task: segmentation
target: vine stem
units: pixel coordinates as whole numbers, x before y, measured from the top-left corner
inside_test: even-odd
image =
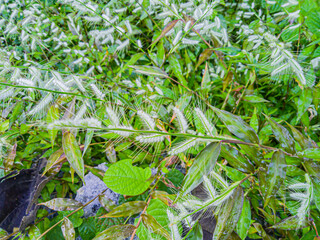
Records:
[[[105,192],[106,192],[107,189],[104,190],[99,194],[88,202],[82,206],[66,216],[67,218],[71,216],[85,207],[91,203],[95,200],[102,194]],[[50,231],[58,225],[64,221],[64,218],[62,219],[55,224],[40,235],[36,240],[39,240],[44,236]]]
[[[130,240],[133,240],[137,230],[142,220],[142,214],[144,214],[147,208],[148,207],[151,200],[151,197],[149,197],[149,198],[146,205],[141,214],[138,221],[136,226],[131,236]]]

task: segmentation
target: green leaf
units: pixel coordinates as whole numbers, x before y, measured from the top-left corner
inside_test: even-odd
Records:
[[[151,199],[150,203],[147,209],[147,214],[152,216],[161,226],[163,226],[166,231],[170,230],[169,229],[168,227],[170,223],[167,214],[167,206],[161,201],[157,199]],[[137,230],[137,236],[138,236],[140,240],[149,240],[150,238],[150,231],[142,224],[140,224]],[[160,237],[158,234],[152,233],[151,232],[151,236],[155,238],[165,239],[164,237]],[[137,223],[138,219],[136,219],[135,223]]]
[[[308,88],[304,88],[302,91],[302,94],[299,95],[297,103],[297,107],[298,109],[296,123],[297,124],[302,116],[307,110],[311,104],[313,98],[312,89]]]
[[[3,133],[9,129],[10,120],[8,119],[6,120],[0,124],[0,133]]]
[[[57,105],[53,105],[49,108],[46,120],[48,124],[49,124],[57,120],[59,120],[59,109]],[[54,142],[58,132],[58,130],[54,129],[50,129],[52,130],[48,130],[48,131],[50,138],[52,147],[53,145],[54,147]]]
[[[258,103],[269,102],[269,101],[261,97],[253,95],[247,95],[243,97],[243,101],[244,100],[248,102],[254,103]]]
[[[309,148],[307,149],[306,149],[302,151],[297,153],[299,155],[297,156],[313,159],[320,159],[320,148]]]
[[[314,177],[310,177],[311,179],[312,184],[314,193],[313,195],[314,197],[314,201],[316,206],[319,211],[320,211],[320,181],[319,179]]]
[[[213,234],[213,238],[211,239],[227,240],[232,233],[236,226],[241,214],[243,205],[244,197],[243,191],[241,187],[237,187],[234,191],[231,197],[230,197],[224,202],[222,207],[217,217],[217,223]]]
[[[182,68],[179,61],[177,57],[173,55],[170,55],[168,61],[169,59],[169,63],[174,74],[179,80],[181,84],[185,85],[183,86],[188,86],[188,84],[186,80],[183,75]]]
[[[85,140],[84,148],[83,151],[82,155],[83,157],[85,153],[91,142],[94,132],[94,130],[91,130],[87,129]]]
[[[61,228],[63,235],[65,239],[66,240],[74,240],[75,238],[75,230],[71,221],[66,217],[65,216],[61,227]]]
[[[299,144],[302,149],[311,148],[313,147],[311,142],[299,131],[291,125],[288,122],[287,124],[290,128],[294,138]]]
[[[307,27],[308,27],[310,31],[318,37],[320,37],[320,11],[318,10],[313,11],[309,12],[307,16],[306,17],[305,23]]]
[[[82,239],[92,239],[94,238],[96,234],[96,230],[95,221],[94,217],[88,217],[90,218],[85,218],[83,219],[83,223],[78,227],[79,235],[80,235]]]
[[[164,237],[169,240],[171,240],[171,238],[168,232],[164,227],[160,225],[154,217],[148,214],[145,214],[145,213],[141,215],[143,224],[147,228],[152,232],[156,234],[158,234]]]
[[[274,240],[274,238],[266,234],[265,230],[264,229],[261,225],[260,223],[253,223],[254,228],[258,231],[259,235],[261,236],[263,240]]]
[[[252,116],[250,120],[250,125],[255,131],[256,132],[260,131],[259,130],[259,121],[257,115],[257,110],[258,109],[254,108],[254,111]]]
[[[136,53],[138,54],[134,54],[128,62],[122,67],[121,68],[117,75],[117,79],[121,74],[121,73],[129,67],[131,66],[129,65],[135,64],[140,58],[144,56],[144,53]]]
[[[295,149],[294,140],[287,129],[282,126],[273,120],[269,117],[265,115],[265,116],[268,120],[272,128],[273,133],[283,149],[287,152],[293,154],[296,152]]]
[[[287,218],[286,218],[272,226],[270,228],[278,229],[283,230],[296,230],[302,228],[304,228],[308,226],[308,221],[303,221],[307,224],[300,226],[299,225],[299,221],[300,221],[298,217],[296,216],[292,216]]]
[[[65,158],[65,156],[64,152],[62,148],[59,149],[52,154],[50,156],[46,164],[45,171],[44,169],[43,175],[56,165],[58,162],[64,158]]]
[[[131,216],[140,212],[145,208],[146,204],[145,202],[141,201],[131,201],[133,202],[128,202],[121,205],[113,209],[113,210],[106,214],[101,216],[100,218],[113,217],[124,217]]]
[[[247,142],[255,143],[259,143],[259,139],[256,133],[253,128],[243,121],[241,117],[232,114],[226,111],[217,109],[218,108],[213,108],[214,111],[230,132],[239,138]]]
[[[190,234],[189,234],[187,239],[192,240],[203,240],[203,233],[200,223],[199,225],[199,221],[195,226],[194,225]]]
[[[320,163],[312,160],[308,160],[303,163],[303,164],[305,168],[305,169],[309,175],[309,176],[313,176],[318,178],[319,180],[320,178]]]
[[[239,170],[243,172],[250,173],[254,172],[255,170],[254,165],[239,151],[235,148],[228,145],[223,145],[221,148],[221,156],[227,160],[230,165]]]
[[[200,54],[198,62],[196,66],[196,69],[205,61],[211,56],[214,51],[213,49],[208,48],[206,49]]]
[[[167,73],[160,69],[161,68],[150,66],[140,66],[132,65],[128,67],[134,68],[136,72],[139,73],[147,75],[161,77],[166,78],[168,77]]]
[[[135,226],[130,224],[125,224],[127,225],[121,224],[120,225],[116,225],[108,228],[100,233],[91,240],[122,240],[125,238],[130,237],[133,232],[135,228]]]
[[[286,176],[286,164],[285,155],[280,151],[276,151],[273,155],[270,164],[269,164],[267,173],[266,178],[266,182],[264,198],[265,198],[264,206],[265,208],[268,204],[271,198],[274,197],[284,180]]]
[[[156,43],[162,38],[176,25],[179,20],[180,22],[180,19],[176,19],[176,20],[171,21],[165,26],[160,35],[151,45],[154,45]]]
[[[281,33],[281,37],[284,42],[291,42],[295,41],[299,39],[299,28],[301,27],[297,27],[293,29],[288,28],[286,29]]]
[[[99,201],[104,209],[107,211],[110,211],[116,207],[115,203],[110,199],[107,196],[103,195],[99,195]]]
[[[81,207],[82,205],[83,204],[75,200],[66,198],[56,198],[49,201],[42,203],[38,204],[41,205],[43,205],[53,210],[58,211],[75,210]]]
[[[13,123],[19,118],[20,118],[21,114],[23,113],[24,107],[24,101],[19,101],[14,108],[12,112],[12,114],[10,118],[10,125],[11,127]]]
[[[143,169],[138,167],[132,166],[131,159],[127,160],[123,160],[116,163],[110,166],[106,172],[104,177],[104,181],[107,186],[112,190],[117,193],[125,195],[133,196],[138,195],[142,193],[148,189],[150,185],[150,181],[147,180],[151,177],[151,172],[150,168]]]
[[[248,199],[246,197],[244,200],[243,206],[239,220],[237,224],[236,231],[241,239],[243,240],[247,237],[251,222],[251,212],[250,203]]]
[[[74,136],[71,132],[67,132],[63,134],[62,140],[62,144],[64,152],[68,161],[71,166],[76,172],[79,175],[83,182],[84,182],[84,163],[81,152],[80,148]]]
[[[181,191],[182,196],[185,195],[190,192],[196,187],[203,181],[203,175],[208,175],[213,169],[215,165],[220,153],[221,143],[213,142],[215,143],[211,143],[204,148],[196,157],[193,163],[184,179]]]

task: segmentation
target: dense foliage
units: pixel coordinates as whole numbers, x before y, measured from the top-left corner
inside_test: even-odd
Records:
[[[38,158],[47,158],[47,163],[43,173],[50,178],[37,201],[41,204],[34,224],[16,233],[20,239],[74,239],[79,236],[83,239],[121,239],[137,235],[139,239],[203,239],[201,220],[206,217],[217,220],[211,229],[212,239],[320,239],[317,231],[320,227],[320,150],[318,146],[319,117],[320,5],[316,0],[229,0],[193,0],[188,2],[169,0],[0,0],[0,178],[15,170],[28,169]],[[74,199],[78,189],[84,185],[84,176],[90,171],[104,181],[107,187],[121,195],[117,206],[102,194],[96,196],[102,205],[95,217],[83,218],[83,205]],[[93,167],[105,162],[108,169],[105,173]],[[4,239],[14,234],[2,232]]]

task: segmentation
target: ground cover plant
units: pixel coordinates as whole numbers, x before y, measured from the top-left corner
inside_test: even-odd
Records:
[[[0,223],[2,240],[14,236],[18,239],[141,239],[320,239],[318,232],[320,225],[320,179],[319,118],[320,6],[318,1],[310,0],[202,1],[154,0],[0,0],[0,179]],[[119,194],[119,202],[113,202],[100,192],[85,205],[75,200],[76,191],[85,185],[85,175],[90,172],[101,179],[109,190]],[[84,217],[83,207],[98,198],[102,206],[95,216]],[[22,181],[27,186],[9,195],[8,181],[13,179]],[[21,217],[27,214],[31,207],[36,215],[30,223]],[[18,225],[9,229],[6,222],[16,220]],[[94,168],[102,163],[109,168],[105,171]],[[8,204],[13,198],[16,202],[11,210]]]

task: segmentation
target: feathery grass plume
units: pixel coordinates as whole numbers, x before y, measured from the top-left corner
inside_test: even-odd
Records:
[[[182,30],[179,30],[177,34],[172,43],[174,46],[178,43],[181,38],[182,34]]]
[[[117,130],[109,130],[109,131],[117,134],[123,137],[128,137],[133,134],[132,130],[135,130],[130,126],[117,126],[109,125],[108,128],[117,128]]]
[[[112,122],[112,125],[116,126],[120,126],[120,120],[117,113],[110,107],[107,106],[106,108],[106,112],[110,121]]]
[[[209,122],[205,115],[200,108],[196,107],[195,109],[194,107],[194,117],[198,119],[200,122],[206,133],[210,135],[211,136],[216,136],[217,134],[216,128]]]
[[[190,45],[196,45],[200,42],[197,40],[195,40],[184,38],[183,37],[182,42],[183,44]]]
[[[179,230],[177,223],[179,222],[178,218],[174,215],[170,209],[167,209],[167,214],[170,224],[169,222],[169,227],[171,231],[171,238],[175,240],[181,240],[181,238]]]
[[[62,81],[54,77],[52,83],[53,81],[53,84],[59,88],[59,90],[63,91],[64,92],[69,92],[70,90],[68,86],[66,86],[66,84]]]
[[[0,92],[0,101],[2,100],[6,100],[6,99],[15,95],[14,88],[12,87],[8,87],[10,88],[5,89]]]
[[[190,216],[190,211],[187,210],[182,203],[176,203],[175,205],[178,211],[179,211],[179,215],[180,221],[184,223],[188,228],[192,228],[196,222],[197,221],[193,220],[191,214]]]
[[[104,95],[96,85],[92,83],[91,85],[90,83],[90,86],[97,98],[102,99],[105,97],[105,93]]]
[[[193,147],[197,144],[198,140],[198,138],[191,138],[189,139],[184,141],[171,149],[168,153],[170,155],[176,155],[180,153],[184,152]]]
[[[181,133],[186,133],[186,132],[188,129],[188,123],[183,113],[176,107],[174,107],[173,110],[174,113],[180,129]]]
[[[17,84],[23,86],[28,86],[33,87],[35,86],[35,82],[32,81],[32,80],[24,78],[19,78],[17,79],[16,80]]]
[[[73,75],[72,78],[75,83],[81,92],[85,93],[86,91],[86,90],[83,85],[81,79],[77,76]]]
[[[226,189],[230,186],[229,185],[217,172],[213,170],[213,171],[210,172],[210,176],[212,176],[215,180],[218,183],[225,189]]]
[[[203,178],[203,184],[205,188],[204,188],[208,195],[211,196],[212,200],[213,199],[215,198],[217,194],[216,190],[213,185],[212,185],[210,180],[209,180],[207,176],[204,175]]]
[[[151,135],[142,135],[138,136],[135,138],[138,142],[143,143],[152,143],[163,142],[165,138],[165,136],[160,134],[153,134]]]
[[[71,128],[77,129],[80,128],[86,129],[88,128],[93,129],[97,129],[101,128],[101,121],[97,120],[99,119],[91,118],[85,118],[83,119],[74,119],[58,120],[53,122],[48,125],[48,129],[52,129]]]
[[[87,104],[88,103],[84,102],[77,113],[74,118],[75,122],[77,120],[83,119],[83,117],[85,114],[87,110]]]
[[[146,127],[150,130],[154,130],[156,125],[154,121],[151,116],[144,112],[140,110],[138,110],[137,113],[143,121]]]
[[[308,174],[305,174],[306,183],[295,183],[288,186],[288,188],[292,191],[289,195],[292,199],[297,201],[299,206],[296,210],[296,215],[298,218],[298,226],[296,227],[302,226],[304,225],[307,218],[310,214],[310,206],[313,199],[313,187],[311,181],[311,180]]]
[[[130,40],[128,39],[120,43],[118,47],[115,49],[118,51],[125,49],[129,44],[130,42]]]
[[[49,106],[49,105],[53,100],[53,95],[50,93],[48,93],[36,106],[31,109],[32,110],[28,112],[28,115],[33,115],[37,114],[42,111]]]

